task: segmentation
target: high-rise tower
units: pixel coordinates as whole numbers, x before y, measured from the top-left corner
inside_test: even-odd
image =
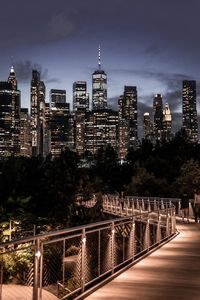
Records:
[[[101,69],[101,50],[99,45],[98,64],[98,68],[92,75],[92,102],[93,110],[103,109],[107,109],[107,76],[105,72]]]
[[[50,92],[50,101],[51,105],[50,120],[51,142],[51,153],[53,157],[59,157],[62,152],[66,150],[66,148],[71,148],[69,147],[70,131],[70,104],[66,102],[66,90],[62,90],[52,89]]]
[[[75,112],[79,110],[86,111],[84,112],[89,111],[89,95],[87,92],[87,83],[84,81],[77,81],[73,83],[73,109]]]
[[[10,74],[9,72],[8,82],[11,83],[14,90],[17,90],[17,82],[16,75],[14,69],[13,65],[12,67],[11,65]]]
[[[125,86],[124,88],[124,92],[123,97],[121,100],[121,106],[120,111],[121,109],[122,118],[126,120],[128,124],[129,136],[129,147],[131,147],[135,146],[136,143],[138,138],[138,134],[137,130],[138,128],[137,115],[138,115],[137,110],[137,90],[136,86]]]
[[[160,94],[156,94],[154,95],[153,106],[154,124],[154,132],[156,139],[160,139],[162,138],[163,128],[163,106],[162,95]]]
[[[198,123],[197,118],[196,99],[196,81],[192,80],[185,80],[184,82],[183,80],[182,100],[183,100],[182,104],[183,112],[182,117],[183,115],[183,126],[186,130],[190,139],[192,142],[196,142],[198,139]]]
[[[3,157],[12,156],[10,155],[18,156],[20,153],[20,92],[17,88],[17,82],[13,66],[12,66],[9,74],[8,81],[0,82],[0,156]]]
[[[50,98],[51,108],[56,106],[57,104],[61,104],[66,103],[66,90],[55,89],[51,89],[50,92]]]
[[[149,112],[145,112],[143,116],[143,137],[146,139],[151,139],[151,136],[153,132],[153,126],[150,116]]]
[[[45,87],[44,82],[40,80],[40,74],[37,70],[33,70],[32,72],[31,89],[31,122],[32,144],[32,155],[35,156],[39,155],[45,156],[44,150],[45,138],[44,140],[45,132]]]
[[[85,81],[77,81],[73,83],[73,106],[75,122],[75,148],[76,152],[80,155],[84,153],[85,149],[85,126],[86,114],[89,110],[89,95],[87,92],[87,85]]]
[[[169,105],[170,104],[166,103],[163,110],[163,132],[164,136],[168,141],[171,137],[172,135],[172,117],[171,112],[170,110]]]

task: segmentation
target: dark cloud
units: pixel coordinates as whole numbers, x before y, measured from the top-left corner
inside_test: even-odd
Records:
[[[175,111],[180,110],[182,103],[182,93],[181,89],[177,90],[172,90],[168,91],[163,95],[164,101],[165,102],[169,103],[170,107],[170,110],[173,112],[177,112]]]
[[[162,50],[161,48],[158,44],[154,43],[155,44],[151,44],[145,48],[144,53],[144,55],[150,55],[150,56],[159,54],[163,52],[163,48]]]
[[[109,108],[114,110],[118,110],[118,102],[119,96],[115,96],[108,99],[108,106]]]
[[[53,39],[62,38],[63,38],[71,34],[75,29],[75,24],[71,21],[67,19],[63,13],[60,13],[60,14],[52,16],[52,17],[49,24],[49,38]]]
[[[128,75],[134,78],[139,78],[141,82],[143,79],[153,81],[155,86],[155,92],[156,90],[156,86],[158,83],[162,84],[163,90],[158,92],[163,95],[163,99],[164,103],[168,102],[172,111],[180,110],[182,102],[182,84],[183,80],[191,80],[196,79],[192,75],[188,74],[174,73],[167,73],[159,72],[152,70],[123,69],[119,70],[113,70],[111,71],[113,74],[116,73]],[[145,86],[141,86],[141,92],[138,93],[138,98],[139,96],[141,102],[150,103],[151,107],[153,104],[153,93],[149,92],[147,95],[143,95],[144,91],[146,92]],[[197,86],[198,88],[198,83]],[[197,92],[198,94],[198,89]],[[200,89],[199,92],[200,94]]]
[[[32,75],[32,70],[37,70],[39,73],[40,71],[40,76],[41,80],[45,81],[46,83],[59,82],[60,80],[56,78],[49,78],[48,71],[48,69],[43,69],[41,65],[34,63],[28,60],[26,61],[19,61],[14,64],[14,67],[17,78],[17,80],[21,82],[21,83],[25,83],[30,82]]]

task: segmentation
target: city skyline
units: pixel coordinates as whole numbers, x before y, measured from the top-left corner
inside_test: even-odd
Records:
[[[30,3],[21,0],[4,4],[4,13],[0,21],[0,25],[3,29],[0,44],[3,54],[0,59],[0,81],[7,77],[8,66],[14,64],[22,96],[22,107],[30,107],[30,89],[31,71],[37,63],[43,81],[47,88],[47,101],[50,89],[67,89],[67,100],[72,104],[72,84],[76,81],[86,81],[88,85],[88,91],[91,96],[92,84],[91,74],[98,67],[98,45],[101,44],[102,50],[102,69],[106,72],[108,79],[108,104],[115,107],[119,97],[123,91],[124,85],[137,86],[138,90],[138,102],[143,113],[152,107],[153,95],[159,93],[163,95],[164,101],[169,103],[173,113],[181,113],[181,92],[182,80],[193,79],[197,80],[197,88],[200,77],[199,72],[200,67],[198,56],[200,49],[200,43],[197,38],[199,25],[198,12],[200,8],[200,4],[197,0],[187,1],[176,0],[171,3],[161,3],[157,0],[147,1],[116,0],[109,2],[104,0],[100,2],[89,0],[82,1],[78,0],[67,2],[62,0],[55,4],[53,0]]]

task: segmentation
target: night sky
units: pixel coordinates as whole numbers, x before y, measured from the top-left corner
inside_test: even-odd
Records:
[[[46,100],[49,101],[49,90],[52,88],[67,89],[67,102],[72,102],[72,83],[77,80],[87,81],[91,100],[91,75],[98,65],[98,46],[101,45],[102,53],[102,66],[108,77],[108,102],[109,106],[115,107],[119,96],[123,93],[124,85],[136,85],[138,89],[138,106],[140,114],[146,111],[151,111],[154,93],[162,93],[164,103],[168,102],[173,113],[174,127],[182,125],[180,116],[182,96],[181,97],[182,79],[196,79],[199,91],[200,71],[200,0],[194,0],[100,0],[36,0],[32,1],[26,0],[1,1],[1,13],[0,24],[1,32],[0,47],[1,51],[0,60],[0,80],[6,80],[10,66],[13,62],[18,81],[18,87],[21,91],[21,102],[23,107],[30,107],[30,82],[32,69],[37,67],[41,72],[41,78],[46,84]]]

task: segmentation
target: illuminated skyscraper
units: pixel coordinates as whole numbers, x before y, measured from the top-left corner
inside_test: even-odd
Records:
[[[15,67],[11,66],[10,73],[9,72],[8,82],[12,84],[13,90],[17,90],[17,81],[15,73],[14,68]]]
[[[147,112],[145,112],[143,116],[143,137],[148,139],[152,139],[151,138],[153,131],[153,126],[150,116],[151,115]]]
[[[118,113],[111,110],[105,109],[107,110],[93,110],[93,111],[86,114],[85,133],[85,150],[91,152],[89,153],[95,154],[97,150],[101,147],[104,147],[109,144],[110,145],[117,151],[117,133],[118,117]]]
[[[87,85],[85,81],[77,81],[73,83],[73,105],[75,125],[75,132],[74,130],[75,136],[75,151],[80,155],[84,153],[85,149],[85,122],[86,114],[89,110],[89,95],[87,92]]]
[[[170,104],[166,103],[163,110],[163,134],[165,138],[165,139],[169,140],[172,136],[172,117],[171,112],[169,106],[169,105]]]
[[[120,161],[124,161],[126,157],[128,151],[129,145],[129,131],[128,120],[125,119],[124,114],[124,104],[123,106],[124,101],[124,97],[125,96],[121,95],[118,101],[118,114],[119,118],[118,127],[118,156],[120,160]]]
[[[20,155],[23,156],[27,157],[31,157],[32,152],[31,149],[31,122],[29,113],[27,108],[21,108],[20,115]]]
[[[154,126],[154,130],[155,138],[160,140],[162,138],[163,130],[163,106],[162,95],[160,94],[155,94],[154,97],[153,104],[153,108]]]
[[[0,82],[0,157],[17,156],[20,154],[20,92],[17,88],[17,82],[13,66],[11,68],[10,73],[7,82]]]
[[[107,76],[105,72],[101,69],[101,60],[100,45],[99,48],[98,64],[98,68],[92,75],[92,100],[93,110],[100,109],[107,109]]]
[[[32,72],[31,89],[31,123],[32,145],[32,156],[35,156],[40,155],[45,156],[46,154],[44,150],[44,145],[45,141],[44,137],[45,133],[45,87],[44,82],[40,80],[40,74],[37,70],[33,70]]]
[[[53,157],[58,157],[61,153],[62,152],[71,147],[71,126],[70,111],[70,107],[69,103],[66,102],[66,91],[64,90],[57,90],[53,89],[55,90],[51,90],[50,96],[51,96],[50,100],[51,104],[50,119],[51,143],[51,153]]]
[[[183,119],[183,126],[187,132],[189,137],[190,138],[192,142],[196,142],[198,139],[198,125],[197,118],[196,99],[196,81],[192,80],[184,80],[183,83],[182,97],[183,99],[182,105],[183,113],[182,115]]]
[[[121,117],[119,118],[124,119],[127,121],[128,129],[128,137],[129,143],[128,148],[136,146],[138,138],[138,134],[137,130],[138,126],[137,117],[138,113],[137,112],[137,88],[134,86],[125,86],[124,89],[124,93],[122,97],[120,97],[119,104],[119,113]]]
[[[66,90],[55,89],[51,89],[50,92],[50,97],[51,107],[55,107],[57,103],[66,103]]]
[[[77,81],[73,83],[73,109],[76,113],[77,110],[81,110],[87,112],[85,111],[89,111],[89,95],[87,92],[87,83],[84,81]]]

